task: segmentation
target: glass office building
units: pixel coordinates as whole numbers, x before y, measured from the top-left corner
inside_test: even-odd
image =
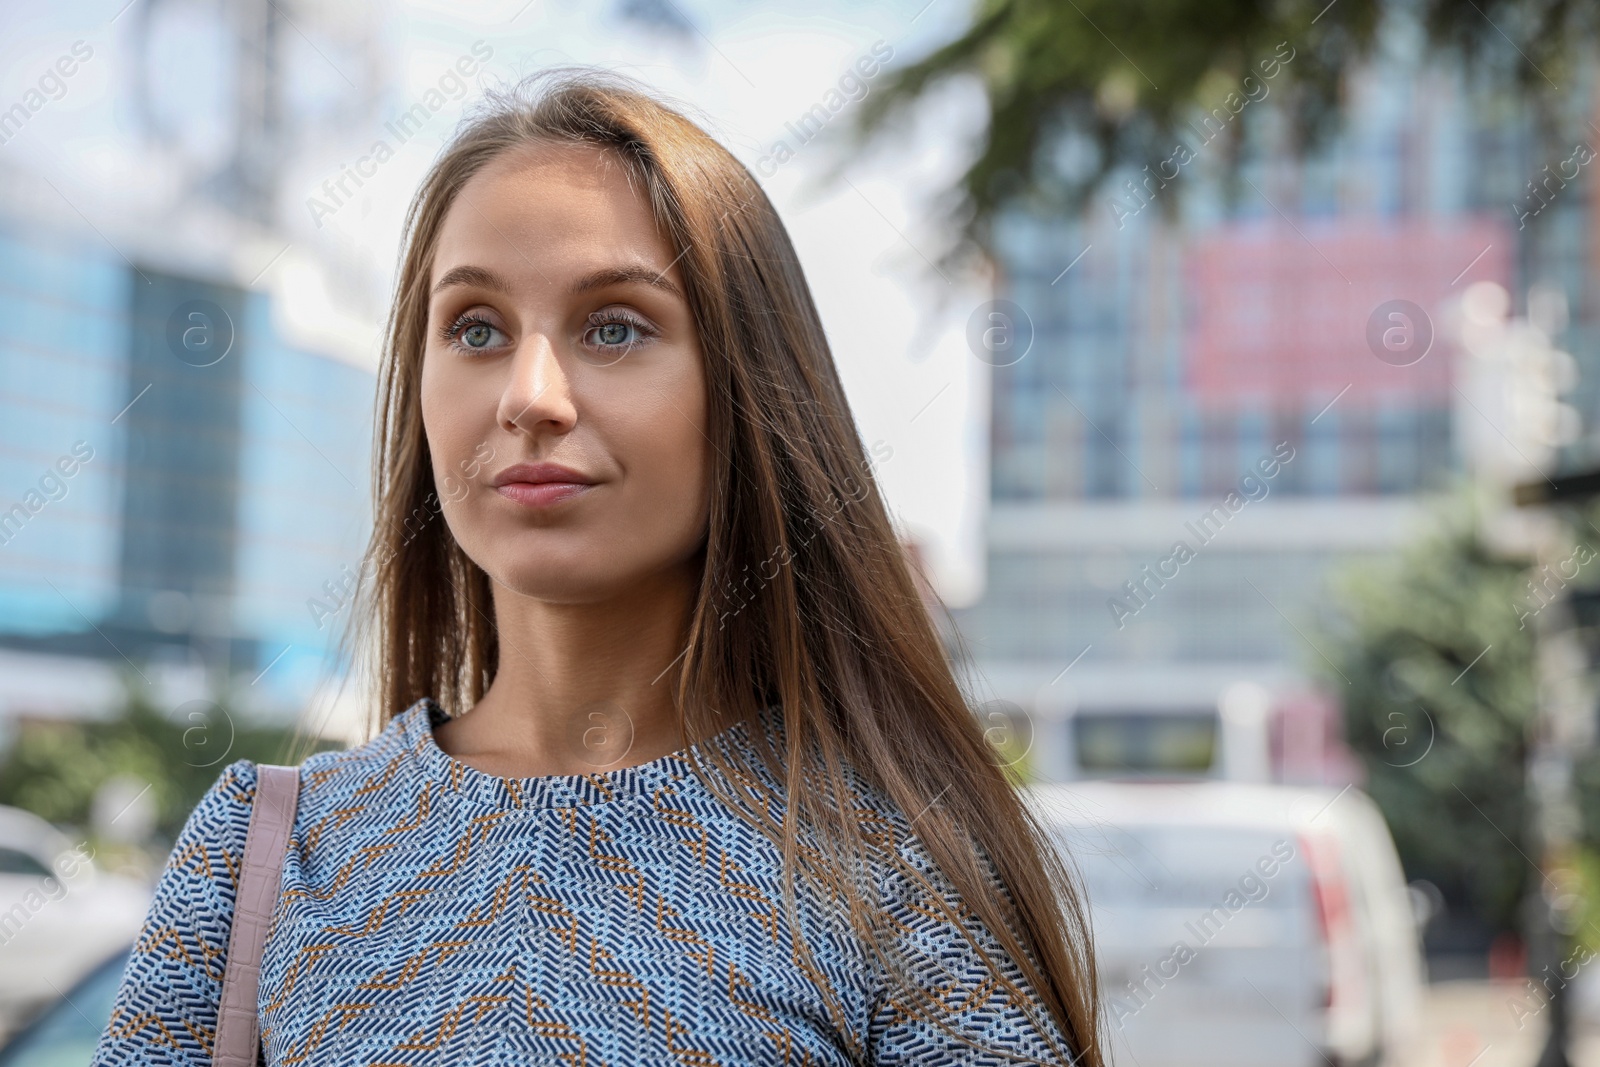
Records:
[[[1036,772],[1060,777],[1069,717],[1099,711],[1155,715],[1217,708],[1240,682],[1265,689],[1274,705],[1325,718],[1337,713],[1337,683],[1313,646],[1331,571],[1356,558],[1390,553],[1410,536],[1428,497],[1461,476],[1460,420],[1476,417],[1455,389],[1450,314],[1455,298],[1476,281],[1495,281],[1512,292],[1517,311],[1530,284],[1561,289],[1572,312],[1561,345],[1592,366],[1591,281],[1600,252],[1590,220],[1592,180],[1563,183],[1530,200],[1530,183],[1561,159],[1538,159],[1525,118],[1446,72],[1394,58],[1352,79],[1348,126],[1302,162],[1281,149],[1282,124],[1263,100],[1228,118],[1243,132],[1243,164],[1231,189],[1204,118],[1183,135],[1190,160],[1120,174],[1072,220],[1015,213],[1002,220],[999,324],[1017,338],[994,362],[986,594],[955,616],[988,690],[1034,717]],[[1397,325],[1432,338],[1409,354],[1387,351],[1383,331]],[[1590,411],[1595,374],[1587,374],[1574,403]]]
[[[169,695],[157,702],[213,695],[225,677],[262,713],[289,718],[301,712],[316,685],[346,669],[333,656],[341,615],[326,616],[360,559],[371,518],[368,483],[373,370],[287,344],[274,327],[271,298],[236,279],[169,272],[122,254],[94,233],[0,217],[0,661],[0,712],[70,714],[112,701],[118,673]]]

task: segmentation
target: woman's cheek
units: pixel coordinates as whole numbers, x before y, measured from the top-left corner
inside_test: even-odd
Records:
[[[644,532],[653,545],[651,555],[677,552],[675,542],[681,539],[697,499],[699,474],[696,462],[704,442],[695,421],[698,412],[684,403],[685,398],[662,387],[643,394],[651,397],[650,404],[633,403],[608,411],[605,421],[610,431],[604,435],[624,473],[627,505],[626,529]]]
[[[458,412],[439,402],[439,394],[427,388],[429,384],[425,367],[422,409],[425,435],[427,439],[435,489],[444,517],[459,540],[465,532],[464,525],[474,503],[474,494],[492,490],[486,489],[487,472],[482,471],[481,454],[475,455],[470,443],[451,430],[467,425],[464,412]],[[476,467],[479,478],[470,477]]]
[[[675,411],[678,432],[675,437],[674,462],[671,468],[672,494],[679,521],[675,524],[681,543],[679,549],[695,549],[704,538],[708,521],[713,451],[705,430],[702,398],[691,393],[683,402],[682,415]]]

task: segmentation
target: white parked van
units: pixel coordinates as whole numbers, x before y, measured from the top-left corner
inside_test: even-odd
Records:
[[[76,845],[52,825],[28,811],[0,805],[0,1034],[9,1031],[115,953],[123,952],[139,931],[151,897],[149,885],[96,867],[87,844]]]
[[[1180,783],[1082,782],[1033,786],[1027,793],[1083,877],[1092,915],[1110,1060],[1119,1067],[1292,1067],[1328,1064],[1394,1067],[1415,1061],[1424,977],[1419,932],[1392,839],[1374,803],[1362,792],[1198,780]]]

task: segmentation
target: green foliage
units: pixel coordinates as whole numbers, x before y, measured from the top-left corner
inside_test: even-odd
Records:
[[[977,77],[988,96],[989,121],[975,158],[951,198],[950,220],[963,242],[950,255],[991,247],[993,218],[1007,201],[1027,201],[1040,210],[1071,213],[1121,164],[1137,170],[1168,158],[1193,119],[1224,104],[1229,93],[1275,99],[1285,110],[1296,149],[1305,150],[1326,138],[1337,120],[1342,73],[1374,53],[1380,21],[1391,14],[1416,26],[1424,54],[1458,56],[1477,74],[1527,98],[1554,98],[1557,84],[1572,88],[1571,70],[1583,42],[1592,38],[1597,16],[1593,6],[1554,0],[1316,0],[1302,3],[1253,0],[979,0],[970,25],[960,36],[925,57],[881,76],[855,113],[849,136],[853,149],[882,138],[896,116],[954,76]],[[1294,54],[1261,93],[1261,66],[1285,41]],[[1234,122],[1218,144],[1226,162],[1238,155],[1240,124]],[[1078,143],[1090,150],[1088,165],[1063,166],[1063,146]],[[1258,79],[1254,94],[1243,82],[1248,74]]]
[[[1592,846],[1574,850],[1570,862],[1575,881],[1576,913],[1573,917],[1573,939],[1575,944],[1593,953],[1600,953],[1600,855]]]
[[[169,840],[175,837],[193,807],[229,763],[241,758],[264,762],[285,762],[295,731],[275,728],[235,728],[237,717],[218,707],[187,721],[168,718],[133,692],[117,717],[105,723],[30,722],[23,725],[0,761],[0,803],[26,809],[56,824],[88,827],[94,796],[104,782],[116,775],[129,774],[151,783],[150,795],[158,809],[157,832]]]
[[[1393,558],[1356,567],[1344,575],[1337,594],[1342,620],[1333,639],[1319,642],[1344,677],[1329,677],[1330,686],[1344,694],[1347,739],[1367,769],[1367,788],[1388,820],[1409,877],[1431,879],[1493,929],[1514,929],[1518,902],[1533,875],[1524,769],[1535,700],[1533,627],[1521,625],[1528,573],[1522,563],[1497,557],[1479,540],[1469,507],[1448,513],[1439,531]]]

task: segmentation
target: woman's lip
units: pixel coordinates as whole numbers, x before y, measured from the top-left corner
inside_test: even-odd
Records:
[[[591,484],[567,482],[510,482],[494,488],[496,492],[518,504],[530,507],[549,507],[571,499],[595,487]]]

